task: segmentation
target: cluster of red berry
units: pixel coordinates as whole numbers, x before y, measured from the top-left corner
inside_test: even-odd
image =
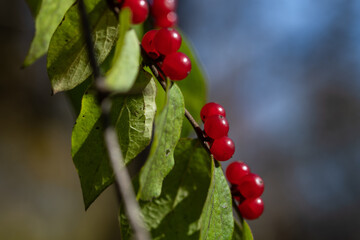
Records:
[[[238,208],[243,217],[250,220],[260,217],[264,209],[264,205],[262,200],[260,197],[264,190],[264,184],[262,179],[257,175],[251,172],[249,166],[242,162],[233,162],[227,167],[226,172],[226,176],[228,180],[231,184],[231,188],[232,194],[239,203]]]
[[[227,167],[226,174],[228,180],[232,185],[231,190],[234,197],[239,203],[238,208],[243,217],[247,219],[256,219],[261,215],[264,209],[263,201],[260,197],[264,190],[263,180],[258,175],[251,173],[249,168],[244,162],[233,162]],[[206,138],[210,145],[210,151],[216,160],[221,161],[225,161],[231,158],[235,150],[234,142],[227,136],[229,131],[229,125],[226,119],[226,113],[223,107],[219,104],[211,102],[203,106],[200,113],[201,118],[204,123],[204,131]]]
[[[181,80],[187,77],[191,70],[191,62],[189,58],[183,53],[178,51],[181,45],[182,40],[181,36],[175,29],[171,28],[162,28],[158,30],[150,30],[144,35],[141,43],[143,48],[150,58],[156,61],[166,76],[175,81]]]
[[[120,9],[121,8],[129,7],[132,13],[132,23],[134,24],[138,24],[143,22],[147,19],[149,11],[148,2],[147,4],[146,0],[116,0]]]
[[[191,61],[184,53],[178,52],[182,41],[181,35],[174,29],[169,27],[175,26],[177,20],[176,7],[176,0],[153,0],[151,3],[151,12],[157,26],[162,27],[160,30],[150,30],[144,35],[141,43],[143,48],[152,59],[155,60],[166,76],[175,81],[181,80],[187,77],[191,70]],[[144,22],[148,16],[149,10],[148,3],[144,0],[116,0],[119,8],[129,7],[132,13],[132,24],[138,24]]]
[[[152,0],[151,3],[151,14],[154,20],[156,26],[161,27],[173,27],[177,23],[177,19],[176,8],[177,4],[176,0]],[[116,0],[119,8],[129,7],[132,13],[132,24],[138,24],[143,22],[147,19],[149,12],[149,8],[148,3],[144,0]]]
[[[204,123],[204,131],[209,143],[210,147],[210,151],[216,160],[221,161],[225,161],[231,158],[235,151],[235,146],[232,140],[228,137],[229,125],[226,119],[226,114],[224,108],[220,105],[211,101],[210,103],[205,104],[201,110],[200,114],[201,118]]]
[[[177,2],[176,0],[153,0],[151,6],[151,14],[154,20],[155,25],[159,27],[173,27],[177,22],[177,16],[176,12]]]

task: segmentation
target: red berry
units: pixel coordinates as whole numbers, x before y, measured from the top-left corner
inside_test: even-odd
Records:
[[[151,13],[155,18],[160,17],[166,16],[168,13],[176,10],[176,6],[177,4],[175,0],[153,0],[153,2],[151,6]]]
[[[181,36],[175,29],[169,28],[163,28],[157,31],[159,32],[155,35],[154,40],[154,45],[157,51],[162,54],[164,55],[168,55],[172,53],[174,53],[178,51],[181,45],[182,40]]]
[[[161,66],[161,68],[167,77],[168,77],[172,80],[176,81],[181,80],[187,77],[191,70],[191,63],[189,58],[183,53],[179,52],[175,52],[166,56],[165,57],[163,62]]]
[[[158,30],[150,30],[143,36],[141,44],[147,54],[153,59],[157,59],[160,55],[159,53],[155,48],[153,40]]]
[[[225,117],[224,117],[220,115],[214,115],[207,118],[204,125],[204,130],[207,135],[211,138],[216,139],[225,136],[227,136],[229,129],[229,125]]]
[[[227,167],[226,172],[226,176],[228,180],[231,184],[236,184],[237,186],[240,182],[240,179],[250,173],[250,169],[247,164],[243,163],[244,162],[236,161],[238,162],[233,162]]]
[[[159,27],[172,27],[176,25],[177,23],[177,16],[176,12],[170,12],[166,14],[167,15],[156,17],[155,20],[155,25]]]
[[[202,108],[200,114],[202,121],[205,122],[205,119],[210,116],[215,115],[220,115],[224,117],[226,117],[226,113],[224,109],[221,105],[214,102],[212,102],[205,104]]]
[[[148,7],[146,0],[124,0],[124,4],[123,2],[122,8],[127,7],[129,7],[132,13],[132,22],[133,24],[137,24],[141,23],[145,21],[148,15],[149,10]]]
[[[243,196],[246,198],[253,198],[260,197],[264,190],[264,185],[263,181],[258,175],[251,173],[241,178],[241,179],[239,183],[237,184],[237,188],[238,190],[241,194]]]
[[[210,149],[210,151],[213,155],[216,160],[221,161],[225,161],[231,158],[235,151],[235,147],[233,141],[228,137],[225,136],[220,138],[214,140],[214,141]]]
[[[246,199],[240,204],[239,204],[238,208],[243,217],[249,220],[252,220],[257,218],[260,217],[264,210],[264,206],[263,202],[261,198],[248,198],[250,199]]]

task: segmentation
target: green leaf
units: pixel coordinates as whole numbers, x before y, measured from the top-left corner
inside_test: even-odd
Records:
[[[100,119],[101,114],[101,110],[97,103],[96,96],[88,90],[83,97],[81,111],[79,116],[76,121],[72,135],[72,157],[79,176],[86,210],[90,205],[105,188],[113,182],[113,173],[109,161],[103,136],[103,126]]]
[[[211,183],[206,201],[203,212],[201,218],[201,224],[200,239],[203,240],[207,239],[208,240],[216,239],[217,240],[229,240],[232,238],[233,230],[234,225],[233,224],[232,202],[230,190],[220,165],[214,168],[214,174]]]
[[[113,59],[112,67],[107,74],[106,83],[107,87],[111,90],[119,92],[127,92],[131,88],[135,81],[139,70],[140,49],[139,42],[135,30],[128,30],[131,25],[131,12],[129,8],[124,8],[126,9],[122,10],[119,16],[121,24],[119,34],[119,38],[116,45],[115,55]]]
[[[144,200],[148,200],[161,195],[162,183],[165,177],[174,166],[174,160],[173,151],[180,137],[182,122],[184,114],[184,100],[180,90],[175,83],[169,91],[167,103],[161,113],[157,117],[155,123],[155,129],[154,138],[148,159],[140,172],[140,184],[139,197]]]
[[[113,182],[113,173],[109,161],[103,136],[103,126],[100,118],[101,114],[100,108],[92,91],[88,90],[83,97],[81,111],[74,127],[72,135],[72,152],[73,160],[79,175],[86,209],[107,186]],[[156,88],[154,82],[149,74],[145,73],[140,75],[138,81],[145,81],[149,82],[140,94],[121,96],[114,96],[111,113],[111,119],[115,127],[118,134],[120,145],[124,158],[125,163],[128,163],[142,151],[151,141],[152,126],[156,108],[155,101]]]
[[[57,27],[63,18],[66,12],[69,8],[76,0],[41,0],[43,1],[35,0],[27,0],[29,6],[35,19],[35,27],[36,31],[30,47],[29,51],[23,64],[24,67],[28,66],[46,53],[49,47],[50,40]]]
[[[80,114],[82,99],[86,91],[92,83],[93,82],[93,78],[91,75],[89,78],[82,83],[76,87],[66,92],[66,96],[67,96],[70,103],[73,109],[75,117],[76,117]]]
[[[25,0],[27,4],[30,9],[31,13],[33,17],[33,18],[37,18],[36,17],[39,12],[42,2],[42,0]]]
[[[125,97],[119,97],[114,100],[113,115],[118,117],[115,125],[119,137],[119,141],[123,155],[125,164],[129,163],[132,160],[150,143],[151,139],[154,119],[156,111],[155,97],[156,91],[156,86],[153,80],[149,81],[152,77],[147,73],[142,73],[144,74],[141,79],[147,80],[148,84],[144,89],[140,95],[128,95]],[[118,110],[120,114],[116,114]]]
[[[138,38],[138,39],[142,39],[142,38],[144,34],[144,28],[143,24],[134,24],[136,25],[132,25],[132,27],[135,31]]]
[[[67,11],[63,20],[56,30],[50,42],[48,53],[47,64],[48,74],[52,85],[53,93],[69,90],[80,84],[89,77],[92,72],[87,53],[86,44],[82,34],[81,19],[78,10],[78,2]],[[118,37],[118,22],[113,12],[108,7],[106,1],[100,0],[88,0],[84,2],[88,15],[89,23],[92,34],[96,58],[99,64],[103,62],[113,47]]]
[[[176,146],[174,153],[175,164],[173,168],[164,180],[163,187],[160,197],[156,198],[151,201],[140,201],[143,217],[153,239],[163,239],[180,240],[189,239],[228,240],[232,239],[234,223],[232,213],[232,204],[230,191],[220,166],[216,167],[213,160],[205,150],[197,139],[192,140],[188,139],[181,139]],[[127,240],[132,238],[132,233],[125,215],[123,209],[120,210],[120,220],[122,239]],[[135,190],[139,189],[137,178],[134,182]]]
[[[210,185],[213,168],[212,167],[212,161],[209,155],[203,148],[198,139],[181,139],[176,146],[174,153],[175,164],[173,169],[164,180],[163,189],[160,197],[150,202],[140,201],[143,216],[146,224],[152,235],[152,239],[168,239],[175,240],[194,239],[199,239],[200,230],[198,222],[207,197],[207,193]],[[123,212],[121,212],[120,219],[122,239],[131,239],[131,232]]]
[[[184,53],[191,59],[192,69],[189,75],[186,79],[176,82],[181,90],[185,100],[185,105],[187,109],[195,119],[198,123],[201,120],[200,115],[201,108],[205,105],[206,101],[207,93],[206,79],[202,67],[194,53],[194,50],[184,34],[185,33],[181,33],[182,37],[182,43],[181,47],[179,51]],[[185,117],[181,136],[184,137],[188,136],[193,129]]]
[[[241,222],[241,226],[237,221],[234,221],[234,228],[232,240],[253,240],[253,237],[249,226],[242,218]]]

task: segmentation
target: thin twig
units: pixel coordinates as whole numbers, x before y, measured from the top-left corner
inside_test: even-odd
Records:
[[[90,28],[83,0],[79,0],[79,12],[81,16],[83,31],[86,42],[88,55],[95,80],[95,84],[98,94],[98,99],[101,106],[104,129],[104,136],[106,147],[110,160],[115,177],[116,188],[118,195],[121,199],[124,205],[127,217],[134,233],[135,240],[150,240],[149,232],[146,229],[141,216],[141,211],[134,193],[131,179],[124,163],[116,131],[112,125],[110,119],[111,100],[109,99],[110,93],[104,87],[104,78],[100,75],[100,71],[95,56]]]

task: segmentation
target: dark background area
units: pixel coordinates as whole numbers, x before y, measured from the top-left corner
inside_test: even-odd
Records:
[[[209,79],[209,101],[215,101],[225,106],[230,126],[230,137],[234,139],[236,150],[233,160],[241,160],[247,163],[253,171],[263,177],[266,187],[263,197],[265,204],[265,212],[259,220],[249,222],[256,240],[345,239],[356,240],[360,235],[359,207],[360,199],[360,73],[360,0],[287,0],[260,1],[238,0],[219,1],[207,0],[179,0],[179,25],[192,41],[203,64]],[[79,181],[70,156],[70,136],[75,117],[63,93],[50,97],[50,85],[46,72],[46,58],[25,69],[20,69],[34,33],[34,23],[25,2],[21,0],[0,1],[0,65],[2,74],[0,85],[0,239],[118,239],[117,208],[115,193],[112,188],[108,189],[87,212],[84,211]]]

